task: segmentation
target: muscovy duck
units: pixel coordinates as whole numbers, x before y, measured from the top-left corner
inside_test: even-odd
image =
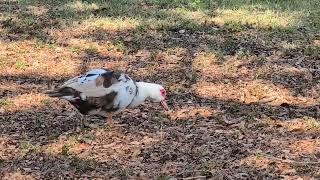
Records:
[[[148,99],[152,102],[158,102],[165,110],[169,110],[165,100],[166,96],[166,91],[163,86],[158,84],[142,82],[137,82],[132,79],[126,74],[103,68],[93,69],[79,76],[73,78],[67,81],[61,87],[47,91],[44,93],[51,97],[57,97],[62,98],[68,101],[84,115],[100,115],[106,117],[109,125],[113,126],[112,116],[126,108],[133,108],[143,103]],[[81,125],[84,125],[84,119],[81,120]]]

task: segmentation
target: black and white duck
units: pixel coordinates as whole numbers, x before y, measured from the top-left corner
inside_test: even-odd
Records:
[[[163,86],[153,83],[137,82],[132,79],[126,74],[107,69],[99,68],[101,69],[93,69],[79,76],[73,78],[67,81],[61,86],[53,90],[49,90],[44,93],[51,97],[58,97],[69,101],[82,115],[98,115],[106,117],[109,125],[113,126],[112,116],[127,108],[133,108],[143,103],[148,99],[152,102],[159,103],[165,110],[169,110],[169,109],[166,103],[166,91]],[[82,126],[85,121],[82,120]]]

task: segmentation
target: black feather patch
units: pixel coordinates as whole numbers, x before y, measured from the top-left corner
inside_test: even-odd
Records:
[[[70,103],[78,109],[81,114],[87,115],[90,111],[100,109],[100,107],[103,111],[108,112],[116,111],[117,109],[118,108],[113,108],[113,101],[115,97],[117,94],[116,92],[112,92],[102,97],[87,97],[87,99],[85,100],[83,100],[80,98]]]
[[[80,92],[77,91],[71,88],[67,87],[63,87],[63,88],[58,89],[46,92],[47,95],[51,97],[55,97],[70,96],[80,97]]]
[[[104,77],[103,85],[106,89],[107,88],[116,83],[120,81],[118,80],[121,74],[117,73],[116,73],[113,71],[109,71],[103,74],[102,75],[103,79]]]
[[[87,115],[90,111],[95,110],[101,109],[101,111],[108,113],[108,112],[112,112],[118,110],[118,108],[114,108],[113,105],[114,98],[116,97],[117,93],[118,92],[112,92],[104,96],[100,97],[86,97],[86,99],[85,100],[81,99],[81,95],[80,97],[81,92],[77,91],[72,88],[68,87],[64,87],[59,89],[51,91],[46,92],[47,95],[51,97],[73,96],[75,98],[71,101],[68,101],[82,114]]]

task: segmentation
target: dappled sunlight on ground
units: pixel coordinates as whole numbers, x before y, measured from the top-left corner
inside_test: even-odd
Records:
[[[13,144],[11,138],[5,135],[1,135],[0,140],[0,159],[3,160],[9,160],[15,156],[16,155],[20,153],[20,149]]]
[[[10,98],[6,98],[7,102],[3,107],[5,112],[14,112],[20,110],[28,109],[31,107],[38,108],[40,109],[51,101],[52,100],[49,100],[47,96],[43,94],[33,93],[27,93],[29,94],[24,94]]]
[[[67,154],[71,154],[76,155],[79,157],[84,158],[89,155],[96,160],[103,162],[114,161],[112,160],[121,161],[127,159],[131,161],[137,160],[141,161],[141,158],[137,156],[140,154],[141,148],[146,147],[153,146],[151,145],[160,141],[160,137],[156,134],[146,133],[142,134],[138,133],[126,133],[120,129],[107,129],[99,128],[83,134],[79,135],[61,135],[58,139],[58,141],[48,144],[43,147],[45,152],[49,153],[60,154],[58,153]],[[103,144],[101,148],[97,149],[94,147],[99,144]]]
[[[36,92],[40,91],[43,89],[45,89],[42,85],[33,83],[30,82],[28,85],[20,83],[21,82],[15,82],[8,80],[6,81],[2,81],[0,84],[0,95],[4,97],[12,97],[16,95],[20,95],[25,93]]]
[[[72,1],[74,2],[70,2],[66,4],[65,5],[66,8],[69,8],[75,11],[85,11],[98,9],[98,5],[95,3],[90,3],[79,1]]]
[[[320,158],[320,140],[318,139],[301,139],[303,140],[298,140],[290,143],[290,144],[289,148],[292,153],[296,153],[300,155],[307,155],[314,154],[316,155],[316,159]]]
[[[107,162],[108,160],[113,161],[122,161],[121,164],[125,165],[125,160],[133,163],[136,161],[141,161],[144,159],[140,156],[141,150],[147,147],[150,147],[155,144],[160,142],[160,136],[156,134],[146,133],[139,134],[141,133],[134,134],[136,133],[130,133],[124,134],[124,132],[118,131],[112,131],[106,132],[101,132],[97,137],[100,141],[105,143],[102,148],[95,150],[95,149],[91,152],[94,157],[98,160],[103,162]]]
[[[23,173],[23,171],[19,170],[12,172],[6,172],[2,174],[1,174],[3,179],[6,180],[14,179],[17,180],[33,180],[37,179],[36,177]]]
[[[278,86],[273,85],[269,82],[260,81],[258,80],[248,81],[244,81],[236,83],[232,83],[223,78],[219,82],[215,83],[201,82],[198,83],[193,86],[193,91],[197,94],[203,97],[214,97],[223,99],[228,100],[236,100],[247,104],[257,102],[280,106],[283,103],[288,103],[297,105],[301,106],[305,106],[316,105],[317,101],[313,98],[305,97],[299,97],[293,96],[292,92],[285,88]],[[222,82],[226,81],[228,82]]]
[[[320,98],[319,44],[318,1],[294,1],[290,3],[283,1],[202,1],[187,0],[170,2],[161,0],[120,0],[116,1],[10,1],[0,2],[0,176],[9,179],[50,179],[54,178],[69,179],[153,179],[186,178],[247,179],[252,177],[259,179],[308,179],[320,177],[319,160]],[[50,98],[41,93],[51,85],[59,86],[67,79],[89,69],[101,67],[127,72],[133,79],[164,84],[167,91],[167,101],[171,111],[165,113],[158,104],[149,103],[113,116],[118,127],[109,127],[102,117],[87,117],[92,127],[80,129],[79,125],[81,116],[70,104],[62,100]]]
[[[239,98],[240,97],[240,93],[238,90],[240,89],[236,89],[236,91],[233,86],[227,84],[221,83],[216,83],[200,82],[193,86],[193,89],[195,93],[203,97],[215,97],[222,98],[225,100],[235,100]]]
[[[209,107],[193,107],[187,106],[185,107],[181,107],[181,109],[176,109],[171,115],[170,113],[170,118],[176,120],[185,120],[196,116],[200,116],[203,117],[208,118],[214,114],[215,112],[215,110],[214,110]]]
[[[318,124],[317,120],[313,118],[309,117],[303,117],[305,118],[294,119],[290,121],[276,121],[276,125],[277,125],[281,126],[285,128],[290,132],[311,132],[315,131],[316,132],[320,130],[320,124]]]
[[[19,75],[21,76],[26,75],[31,75],[35,77],[43,76],[47,77],[48,76],[54,77],[55,76],[68,76],[72,75],[76,72],[77,68],[79,62],[75,58],[75,57],[68,49],[46,44],[42,42],[36,41],[20,41],[22,42],[4,43],[0,44],[1,53],[8,58],[0,59],[0,73],[2,76]]]
[[[290,13],[268,10],[259,10],[259,8],[248,10],[244,9],[234,10],[218,9],[216,12],[216,16],[211,19],[212,21],[217,23],[221,25],[225,24],[229,24],[228,26],[241,30],[241,28],[243,28],[241,24],[245,24],[254,26],[263,27],[286,27],[289,25],[293,25],[293,23],[296,23],[294,15],[298,13],[296,13],[290,12]]]
[[[99,29],[107,31],[112,34],[115,33],[119,31],[132,30],[137,28],[138,25],[139,27],[140,22],[136,20],[132,19],[115,18],[111,18],[105,17],[106,18],[101,18],[91,19],[87,20],[82,23],[80,28],[84,30],[88,30]]]
[[[285,162],[283,162],[279,160],[270,159],[259,155],[258,153],[257,155],[253,156],[249,156],[245,158],[240,161],[240,165],[246,165],[250,166],[266,171],[268,171],[270,168],[279,172],[281,172],[281,178],[288,180],[301,179],[311,179],[311,178],[306,176],[302,176],[296,175],[297,171],[295,168],[295,166],[293,166]]]
[[[49,9],[45,6],[40,6],[30,5],[28,6],[27,7],[27,11],[28,9],[27,13],[29,11],[34,15],[39,16],[43,15],[47,13]]]
[[[280,171],[286,171],[289,169],[291,169],[290,165],[287,163],[280,162],[276,162],[260,155],[259,154],[255,155],[252,155],[242,159],[241,158],[240,165],[245,164],[256,167],[260,169],[264,169],[271,168],[268,166],[272,165],[275,168]]]

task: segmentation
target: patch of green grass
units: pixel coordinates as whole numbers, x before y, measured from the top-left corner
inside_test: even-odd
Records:
[[[90,144],[94,141],[96,140],[96,138],[95,134],[89,133],[85,133],[87,134],[84,134],[81,136],[77,138],[76,139],[77,143],[78,141],[80,142]]]
[[[238,49],[239,51],[239,43],[236,41],[232,39],[226,39],[222,44],[220,49],[218,50],[221,51],[222,54],[228,54],[226,55],[232,54],[237,52]]]
[[[25,50],[20,48],[18,50],[19,55],[20,54],[24,54],[25,52]]]
[[[136,27],[138,31],[143,32],[145,32],[147,30],[147,26],[144,24],[138,24],[140,25],[136,25],[138,26]]]
[[[126,50],[126,48],[123,42],[119,40],[118,40],[115,45],[116,49],[121,52],[125,52]]]
[[[61,148],[61,154],[66,155],[68,155],[69,149],[70,151],[70,146],[66,144],[64,144]]]
[[[217,53],[215,52],[202,52],[204,53],[200,53],[197,57],[195,64],[196,66],[200,66],[197,68],[208,68],[211,64],[216,63],[216,62],[219,58],[217,57]]]
[[[173,177],[171,177],[167,175],[160,175],[156,177],[156,180],[168,180],[172,178]]]
[[[245,125],[245,123],[241,123],[238,127],[238,129],[242,134],[246,134],[248,130]]]
[[[256,72],[255,73],[255,78],[258,79],[264,76],[265,74],[265,70],[261,68],[257,68]]]
[[[256,116],[254,114],[250,113],[246,115],[245,118],[248,122],[254,122],[256,120]]]
[[[230,73],[234,73],[237,72],[238,69],[237,66],[236,66],[232,64],[231,64],[226,67],[226,71]]]
[[[225,28],[230,31],[233,32],[240,32],[246,30],[246,26],[244,25],[240,22],[231,21],[226,23],[225,24]]]
[[[152,62],[156,62],[157,60],[157,54],[160,53],[156,51],[152,51],[150,55],[150,61]]]
[[[238,49],[235,54],[235,55],[237,58],[238,59],[245,61],[249,58],[248,57],[252,56],[251,55],[250,51],[246,49]]]
[[[190,81],[191,84],[195,84],[196,83],[198,78],[198,74],[196,72],[192,72],[191,74]]]
[[[90,55],[94,55],[98,53],[98,50],[96,48],[92,47],[85,49],[84,52]]]
[[[54,22],[52,26],[64,24],[68,26],[72,26],[71,22],[66,20],[80,21],[91,19],[98,19],[108,18],[112,21],[112,17],[117,20],[113,22],[120,22],[124,17],[134,19],[141,22],[145,22],[144,24],[137,27],[139,31],[144,31],[150,27],[155,27],[162,28],[167,26],[169,28],[191,28],[202,29],[205,21],[224,24],[227,23],[230,28],[238,31],[243,29],[248,24],[260,26],[280,27],[284,27],[288,25],[299,26],[309,26],[315,29],[319,26],[319,1],[316,0],[304,1],[293,0],[289,2],[288,1],[238,0],[239,1],[231,0],[176,0],[172,1],[166,0],[148,0],[144,1],[138,0],[114,0],[108,1],[94,0],[92,1],[51,1],[50,5],[55,6],[56,10],[46,12],[43,16],[50,19]],[[19,13],[19,23],[25,24],[23,27],[24,29],[35,28],[42,25],[36,19],[34,14],[29,13]],[[36,5],[37,1],[18,1],[19,7],[23,8],[29,5]],[[10,12],[9,7],[5,7],[5,12]],[[21,9],[21,12],[26,12],[26,9]],[[140,8],[144,5],[148,6],[145,8]],[[41,31],[40,27],[35,31]]]
[[[46,47],[47,44],[43,41],[41,40],[36,40],[33,45],[34,48],[37,49],[41,49],[45,47]]]
[[[59,137],[59,134],[55,132],[49,132],[48,136],[47,134],[49,140],[54,140]]]
[[[130,175],[128,170],[126,169],[119,169],[117,172],[117,174],[120,178],[121,176],[121,179],[125,178],[125,179],[129,178],[129,174]]]
[[[77,144],[78,142],[78,137],[74,135],[72,135],[68,137],[68,145],[73,146]]]
[[[57,44],[53,43],[49,43],[48,42],[47,47],[51,49],[55,49],[57,46]]]
[[[312,117],[305,116],[304,118],[303,116],[303,120],[307,123],[306,124],[310,129],[319,130],[320,130],[320,122],[314,118]]]
[[[318,0],[303,1],[293,0],[289,2],[288,1],[238,0],[176,0],[172,1],[166,0],[112,0],[108,1],[94,0],[92,1],[50,1],[50,3],[42,1],[46,6],[54,6],[56,9],[45,11],[41,16],[43,19],[36,18],[37,12],[30,12],[27,7],[37,5],[38,1],[18,1],[18,6],[20,11],[12,11],[8,5],[4,7],[4,14],[9,17],[14,17],[16,12],[19,18],[11,21],[10,27],[16,26],[16,28],[8,28],[14,31],[18,30],[21,35],[28,37],[33,36],[39,39],[43,39],[48,38],[43,29],[49,28],[66,27],[72,28],[77,27],[83,28],[89,24],[95,28],[100,27],[107,30],[123,30],[136,28],[139,32],[144,32],[150,29],[169,30],[184,29],[192,31],[202,31],[211,32],[211,27],[206,28],[206,24],[218,24],[224,26],[229,30],[239,32],[244,31],[251,27],[262,28],[287,28],[308,27],[315,30],[319,29],[319,8],[320,4]],[[50,22],[43,23],[43,21],[50,18]]]
[[[258,159],[262,157],[262,154],[260,152],[256,152],[255,155],[256,158]]]
[[[24,152],[36,152],[40,151],[40,146],[31,144],[30,142],[26,141],[22,141],[21,143],[20,141],[19,148],[20,149]]]
[[[23,60],[20,59],[16,61],[14,66],[15,66],[16,69],[25,70],[28,66],[28,64]]]
[[[0,106],[3,106],[12,104],[14,102],[12,100],[3,98],[0,98]]]
[[[50,99],[42,99],[40,102],[45,105],[49,105],[50,103]]]
[[[82,50],[78,47],[72,46],[71,46],[68,48],[71,52],[78,53]]]
[[[35,120],[35,127],[38,128],[45,128],[46,126],[43,120],[42,122],[41,119],[37,118]]]
[[[68,73],[69,72],[69,68],[65,66],[63,67],[62,68],[63,73]]]
[[[158,116],[160,119],[161,120],[168,118],[167,117],[167,115],[163,112],[159,112]]]
[[[85,172],[94,170],[97,166],[96,160],[95,162],[93,159],[82,159],[76,156],[73,156],[71,159],[71,165],[77,169],[77,170],[81,172]]]
[[[315,58],[319,59],[320,57],[320,46],[318,45],[316,46],[308,46],[305,50],[305,54],[313,58]]]

